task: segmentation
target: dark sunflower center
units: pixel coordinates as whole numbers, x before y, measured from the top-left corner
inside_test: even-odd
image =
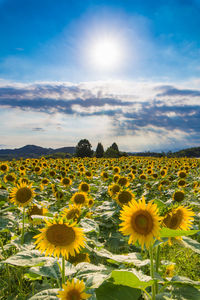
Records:
[[[180,191],[176,192],[175,192],[174,196],[174,200],[178,202],[179,202],[183,201],[184,197],[184,193]]]
[[[77,209],[72,209],[67,212],[66,217],[68,220],[71,219],[72,219],[79,216],[79,210]]]
[[[77,204],[83,204],[85,201],[85,196],[81,194],[77,194],[74,199],[74,202]]]
[[[63,180],[63,184],[68,185],[70,182],[69,178],[64,178]]]
[[[76,289],[72,289],[74,290],[70,290],[67,294],[67,296],[66,300],[81,300],[81,296],[79,291]]]
[[[120,193],[118,197],[118,199],[121,204],[125,204],[132,200],[132,196],[131,193],[128,192],[128,191],[124,191]]]
[[[43,215],[43,208],[40,208],[36,206],[33,206],[30,211],[29,213],[30,217],[32,215]]]
[[[139,234],[145,235],[145,236],[152,232],[153,226],[153,219],[151,215],[148,211],[140,210],[142,211],[137,212],[132,216],[131,221],[132,229],[133,227],[134,231],[138,233]]]
[[[11,175],[10,174],[6,176],[6,178],[7,180],[12,182],[13,181],[16,179]]]
[[[120,191],[120,187],[118,185],[114,185],[112,189],[112,191],[114,194],[119,192]]]
[[[87,192],[89,190],[89,186],[86,184],[82,184],[81,186],[81,190],[85,192]]]
[[[50,243],[56,246],[67,246],[71,244],[75,241],[75,234],[74,230],[70,227],[69,227],[64,224],[54,224],[48,228],[46,233],[46,237],[49,243]]]
[[[182,222],[183,216],[182,212],[180,211],[182,210],[177,210],[177,212],[171,216],[170,224],[168,225],[170,225],[169,228],[174,229],[178,229]]]
[[[89,205],[92,205],[93,204],[93,200],[91,198],[88,202]]]
[[[28,180],[25,178],[23,178],[22,181],[22,183],[28,183]]]
[[[7,166],[5,165],[1,165],[1,170],[3,171],[7,170]]]
[[[42,182],[43,184],[47,184],[48,183],[48,179],[43,179]]]
[[[185,178],[186,177],[186,173],[182,171],[182,172],[179,173],[179,177],[181,178]]]
[[[180,180],[178,183],[179,186],[185,186],[186,183],[185,180]]]
[[[55,176],[55,172],[53,171],[51,171],[49,172],[50,176]]]
[[[21,203],[25,203],[29,201],[31,199],[32,195],[32,194],[31,190],[27,187],[22,187],[24,188],[20,188],[16,193],[16,200]]]
[[[86,172],[86,176],[90,177],[91,176],[91,172]]]
[[[125,186],[127,184],[128,180],[125,178],[120,178],[118,181],[119,184],[123,186]]]

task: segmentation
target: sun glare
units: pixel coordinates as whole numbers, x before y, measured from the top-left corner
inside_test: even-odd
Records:
[[[108,38],[103,38],[93,43],[93,44],[91,48],[90,55],[91,62],[93,66],[94,67],[100,70],[108,70],[110,71],[115,69],[118,68],[121,63],[122,59],[122,50],[119,43],[116,40]]]

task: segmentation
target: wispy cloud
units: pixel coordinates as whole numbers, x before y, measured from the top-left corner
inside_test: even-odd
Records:
[[[58,83],[52,82],[29,84],[19,84],[15,83],[7,85],[2,83],[0,87],[0,106],[7,111],[17,110],[19,114],[25,113],[34,116],[31,123],[26,118],[26,125],[22,124],[23,128],[27,128],[25,134],[29,131],[38,135],[50,134],[55,135],[65,130],[67,115],[75,126],[77,136],[77,131],[82,126],[85,131],[83,122],[87,120],[94,129],[92,132],[95,136],[95,128],[99,127],[96,122],[106,116],[106,128],[101,128],[102,132],[98,132],[99,139],[109,141],[111,136],[124,145],[124,149],[129,150],[134,146],[133,152],[136,148],[143,150],[148,148],[153,149],[178,148],[185,145],[197,145],[200,141],[199,135],[200,129],[200,90],[191,86],[191,88],[184,85],[156,83],[157,82],[112,82],[95,82],[75,84],[60,82]],[[44,121],[44,117],[48,119],[56,120],[52,126],[48,126],[48,122]],[[39,113],[42,117],[37,121],[38,117],[34,117]],[[69,129],[67,130],[68,137],[72,134]],[[137,148],[132,139],[138,143]],[[90,132],[90,138],[95,139],[93,138]],[[71,124],[67,123],[68,128]]]

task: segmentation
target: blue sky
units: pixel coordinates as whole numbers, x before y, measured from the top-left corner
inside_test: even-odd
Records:
[[[106,148],[115,140],[122,150],[131,151],[150,150],[161,151],[174,150],[194,146],[199,146],[200,114],[200,0],[159,0],[155,1],[143,0],[83,1],[51,0],[0,0],[0,88],[1,148],[11,148],[32,144],[48,147],[58,147],[76,145],[81,138],[89,138],[94,148],[100,140]],[[112,50],[109,57],[99,61],[94,61],[95,44],[102,45],[105,39],[111,41]],[[115,55],[115,48],[117,49],[115,63],[110,67],[109,63]]]

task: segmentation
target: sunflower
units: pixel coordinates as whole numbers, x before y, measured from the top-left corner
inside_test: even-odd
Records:
[[[118,166],[114,166],[116,167],[113,167],[113,172],[116,174],[120,173],[120,168]]]
[[[164,217],[163,220],[163,225],[171,229],[176,229],[189,230],[194,219],[194,217],[193,219],[194,213],[189,208],[182,206],[177,207],[179,208],[172,209],[172,211],[167,213]]]
[[[107,172],[106,171],[102,171],[104,172],[100,172],[102,173],[100,174],[103,180],[105,181],[109,179],[109,176]]]
[[[114,176],[113,179],[113,180],[116,184],[120,176],[118,174]]]
[[[65,216],[67,220],[74,219],[72,220],[77,220],[79,217],[81,213],[81,211],[79,207],[75,205],[74,206],[70,205],[69,204],[69,208],[64,208],[63,212],[61,214],[64,218]]]
[[[79,253],[75,254],[75,256],[71,256],[71,255],[69,256],[68,261],[72,264],[77,265],[77,264],[82,262],[86,262],[90,263],[90,261],[89,254],[87,253]]]
[[[33,219],[32,220],[32,216],[37,215],[43,216],[47,214],[48,210],[44,207],[41,207],[41,208],[36,205],[34,205],[30,207],[27,212],[28,217],[31,223],[32,222],[34,224],[40,224],[41,222],[41,220]]]
[[[54,194],[55,196],[58,201],[63,200],[64,196],[64,195],[63,191],[59,190],[56,190]]]
[[[50,170],[49,173],[50,177],[54,177],[56,174],[57,173],[53,170]]]
[[[88,198],[88,207],[92,207],[94,204],[94,199],[90,198],[89,200]]]
[[[182,202],[184,198],[185,194],[184,191],[175,191],[172,197],[174,201],[178,202]]]
[[[158,210],[157,205],[150,202],[147,205],[143,196],[142,199],[138,201],[140,202],[132,201],[126,206],[124,206],[121,212],[120,218],[123,222],[119,225],[121,226],[120,231],[125,235],[130,235],[129,242],[134,244],[138,239],[139,244],[141,244],[143,250],[144,244],[148,248],[152,243],[155,238],[159,237],[160,226],[159,222],[160,218],[158,214]]]
[[[5,175],[3,178],[3,179],[5,183],[9,182],[10,183],[14,183],[16,181],[16,177],[14,173],[12,173]]]
[[[187,176],[186,172],[181,170],[182,171],[179,171],[177,175],[179,176],[177,177],[184,178]]]
[[[41,180],[41,184],[44,185],[48,185],[49,183],[49,179],[48,178],[44,178]]]
[[[89,184],[85,183],[87,182],[82,182],[79,186],[79,191],[87,193],[89,192],[90,188]]]
[[[80,205],[87,205],[87,200],[88,202],[87,195],[88,194],[81,192],[77,192],[72,196],[71,200],[75,203],[73,204]]]
[[[87,171],[86,170],[85,175],[88,179],[91,179],[93,175],[91,171]]]
[[[25,183],[20,183],[20,184],[13,188],[10,193],[10,201],[15,203],[17,205],[23,207],[27,206],[31,201],[35,195],[34,191],[32,188],[32,184],[28,185]]]
[[[146,180],[147,177],[146,176],[143,172],[142,174],[140,174],[139,178],[143,180]]]
[[[67,285],[63,284],[63,291],[59,291],[57,297],[61,299],[62,300],[82,300],[87,299],[92,295],[84,293],[85,287],[84,283],[81,279],[81,281],[72,279],[72,282],[68,281],[67,280],[66,284]]]
[[[29,184],[29,182],[28,178],[24,177],[21,177],[19,180],[20,185],[22,183]]]
[[[128,190],[124,190],[120,192],[116,195],[115,199],[117,203],[121,206],[126,205],[131,201],[134,200],[134,194],[132,193]]]
[[[160,175],[163,177],[165,177],[167,173],[167,170],[163,169],[160,171]]]
[[[119,177],[118,181],[117,182],[119,185],[127,187],[128,185],[129,187],[130,182],[129,184],[129,179],[126,177]]]
[[[178,186],[181,187],[185,187],[186,185],[186,181],[183,179],[182,179],[178,181]]]
[[[108,187],[108,194],[112,197],[116,195],[120,190],[121,188],[119,184],[114,184],[116,183],[113,184],[109,186]]]
[[[131,171],[128,175],[129,180],[131,180],[135,179],[135,176]]]
[[[0,165],[0,170],[5,173],[6,172],[10,169],[9,168],[8,164],[4,163]]]
[[[174,273],[175,265],[173,264],[166,266],[166,268],[164,276],[167,277],[173,277],[174,275]]]
[[[85,237],[82,229],[74,226],[74,224],[69,224],[63,220],[55,220],[49,221],[45,220],[47,225],[44,229],[40,229],[41,233],[33,237],[38,240],[35,241],[36,249],[39,249],[42,253],[45,252],[45,256],[52,255],[59,258],[60,254],[67,259],[69,255],[74,256],[76,252],[79,253],[81,247],[84,247]]]
[[[61,183],[65,186],[67,187],[71,185],[72,184],[72,180],[68,177],[65,177],[61,179]]]
[[[34,169],[34,170],[39,176],[42,172],[42,167],[38,166],[37,165]]]

